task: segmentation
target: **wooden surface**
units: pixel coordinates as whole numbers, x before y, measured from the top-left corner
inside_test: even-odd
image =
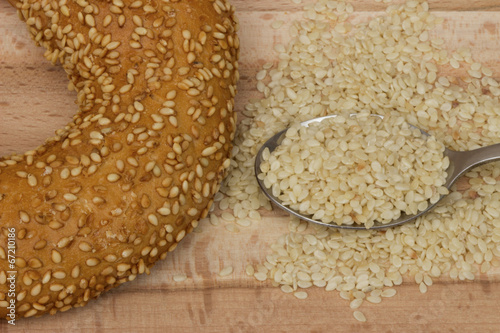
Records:
[[[341,299],[336,292],[327,292],[322,289],[310,289],[307,300],[299,300],[266,283],[258,282],[244,273],[246,264],[262,261],[268,252],[268,245],[287,230],[286,218],[269,212],[262,222],[242,229],[240,233],[231,233],[223,226],[201,225],[200,230],[186,238],[175,252],[152,269],[152,273],[107,293],[84,308],[56,315],[19,321],[15,327],[0,322],[0,332],[479,332],[498,332],[500,328],[500,270],[493,271],[472,283],[461,283],[445,280],[436,282],[426,294],[420,294],[416,285],[408,282],[398,288],[398,295],[377,305],[362,305],[368,323],[359,323],[353,317],[347,301]],[[67,81],[62,70],[47,63],[42,56],[43,51],[34,47],[17,15],[5,0],[0,1],[0,155],[33,148],[69,120],[75,111],[75,94],[66,90]],[[241,23],[241,79],[236,109],[241,110],[250,97],[257,96],[254,77],[261,65],[277,58],[272,51],[272,42],[286,41],[286,31],[274,31],[270,26],[274,19],[289,20],[300,17],[300,7],[287,0],[233,0]],[[500,73],[500,0],[432,0],[429,4],[436,14],[445,18],[443,29],[435,32],[453,46],[472,46],[477,59]],[[356,20],[362,20],[384,9],[384,5],[371,0],[356,0]],[[229,265],[234,267],[233,275],[221,278],[217,275],[221,268]],[[173,275],[184,272],[189,278],[181,283],[173,282]]]

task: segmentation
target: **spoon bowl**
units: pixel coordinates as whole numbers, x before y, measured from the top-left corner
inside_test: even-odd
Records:
[[[472,168],[482,164],[500,160],[500,144],[496,144],[469,151],[455,151],[445,148],[444,155],[449,158],[449,166],[446,171],[447,177],[444,185],[449,191],[453,184],[466,172]],[[267,148],[271,153],[280,145],[288,128],[276,134],[266,141],[257,153],[254,166],[255,174],[258,183],[264,194],[276,205],[287,212],[303,220],[324,226],[334,228],[345,229],[366,230],[367,228],[363,224],[354,225],[327,223],[313,219],[311,216],[305,215],[287,206],[277,197],[273,195],[270,189],[266,188],[263,181],[258,176],[261,172],[261,165],[263,161],[263,153]],[[382,223],[375,221],[374,225],[368,229],[381,229],[397,226],[414,220],[432,210],[446,195],[442,195],[437,202],[428,205],[426,209],[413,215],[409,215],[402,213],[400,217],[388,223]],[[300,123],[301,126],[307,127],[314,122],[320,122],[326,119],[336,117],[336,115],[330,115],[322,117],[316,118]],[[424,130],[418,129],[425,135],[430,136]],[[372,115],[382,118],[384,116],[376,115]],[[418,128],[412,125],[409,125],[414,128]]]

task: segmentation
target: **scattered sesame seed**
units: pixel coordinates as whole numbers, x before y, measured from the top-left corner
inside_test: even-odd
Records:
[[[262,272],[256,272],[254,275],[255,278],[259,281],[266,281],[267,279],[267,274]]]
[[[281,28],[284,23],[284,21],[282,20],[276,20],[272,22],[271,26],[273,29],[277,29]]]
[[[294,296],[299,299],[306,299],[308,296],[307,292],[303,291],[297,291],[293,293]]]
[[[236,225],[231,223],[232,224],[227,224],[225,225],[225,229],[229,231],[230,232],[235,233],[239,233],[240,231],[240,230]]]
[[[219,272],[219,276],[224,277],[231,275],[233,272],[233,267],[231,266],[227,266],[225,267]]]
[[[183,281],[187,280],[187,275],[185,274],[177,274],[173,276],[173,280],[176,282],[185,282]]]
[[[354,318],[359,321],[362,322],[366,322],[366,318],[364,314],[360,311],[354,311],[353,314]]]

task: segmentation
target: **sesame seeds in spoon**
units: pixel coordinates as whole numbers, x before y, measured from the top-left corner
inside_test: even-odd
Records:
[[[272,202],[285,211],[306,221],[330,227],[345,229],[378,229],[391,227],[412,221],[431,210],[448,194],[451,187],[462,174],[475,166],[500,159],[500,146],[494,145],[467,152],[458,152],[447,149],[432,136],[409,124],[400,116],[377,116],[366,114],[351,115],[345,113],[312,119],[290,127],[271,137],[260,149],[255,159],[255,173],[261,189]]]

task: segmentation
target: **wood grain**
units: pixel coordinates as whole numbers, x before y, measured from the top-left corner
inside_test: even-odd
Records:
[[[444,0],[438,1],[434,0],[432,1],[428,1],[432,11],[446,11],[450,12],[459,11],[475,11],[500,11],[500,2],[489,0],[473,0],[469,1],[465,0]],[[250,1],[246,0],[233,0],[232,2],[236,8],[240,11],[240,13],[248,11],[252,12],[269,11],[281,12],[286,11],[298,12],[302,10],[302,6],[292,3],[292,0],[277,0],[273,1],[263,0],[254,0]],[[377,2],[374,0],[357,0],[351,2],[356,11],[384,11],[387,5],[381,2]],[[302,0],[302,4],[314,3],[314,0]],[[391,4],[403,3],[405,0],[393,0]]]
[[[256,332],[498,332],[500,300],[500,268],[496,268],[473,283],[456,282],[446,279],[436,282],[426,294],[421,294],[413,283],[406,283],[398,288],[398,295],[377,305],[362,305],[369,322],[362,324],[355,321],[347,301],[341,299],[336,292],[326,292],[322,289],[310,289],[307,300],[298,300],[265,282],[258,282],[244,273],[246,264],[262,262],[268,252],[268,246],[280,235],[287,232],[287,218],[276,212],[264,212],[264,221],[242,229],[240,233],[230,233],[225,227],[202,224],[197,232],[188,236],[174,253],[153,268],[150,276],[141,276],[136,280],[108,293],[84,308],[52,316],[19,321],[15,327],[0,322],[0,332]],[[43,57],[43,51],[32,44],[22,23],[18,21],[15,11],[4,1],[0,3],[0,155],[32,149],[68,121],[76,110],[74,102],[75,94],[67,90],[64,70],[47,63]],[[277,61],[271,44],[287,42],[286,29],[274,30],[269,27],[275,18],[288,22],[301,17],[300,7],[287,0],[232,0],[238,11],[241,24],[241,79],[236,109],[241,111],[248,99],[259,96],[255,89],[255,74],[264,63]],[[477,59],[500,73],[500,2],[495,0],[434,0],[429,3],[436,14],[445,18],[445,24],[433,34],[445,39],[450,48],[472,46]],[[352,20],[361,21],[380,13],[386,5],[370,0],[356,0],[353,5],[358,12]],[[228,265],[235,267],[232,275],[223,278],[218,276],[219,270]],[[184,272],[189,278],[181,283],[173,282],[173,275]]]

